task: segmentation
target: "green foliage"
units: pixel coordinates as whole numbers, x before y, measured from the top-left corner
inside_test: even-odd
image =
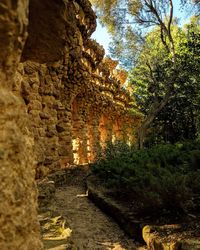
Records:
[[[174,143],[178,141],[186,139],[186,140],[198,137],[200,129],[200,87],[199,83],[200,79],[200,38],[199,17],[192,17],[190,23],[181,29],[175,25],[172,28],[172,34],[174,38],[174,42],[176,53],[176,68],[173,70],[173,63],[170,57],[167,53],[163,45],[159,40],[159,30],[156,28],[149,33],[146,38],[146,42],[135,66],[131,72],[129,79],[129,84],[134,86],[134,93],[136,101],[142,112],[146,115],[148,115],[152,106],[151,104],[157,100],[161,100],[165,95],[170,79],[173,79],[173,90],[167,104],[163,108],[156,116],[149,132],[148,145],[164,142],[169,142]]]
[[[110,33],[113,39],[110,45],[110,52],[112,57],[120,61],[120,64],[127,69],[129,69],[134,65],[145,39],[146,34],[150,31],[149,27],[154,26],[162,26],[162,35],[164,39],[168,43],[169,41],[167,33],[171,33],[167,31],[167,30],[170,25],[171,21],[170,14],[170,1],[162,0],[152,0],[148,1],[142,0],[91,0],[91,4],[92,3],[99,19],[102,24],[107,27],[108,32]],[[188,4],[193,7],[193,4],[188,0]],[[180,7],[184,5],[179,1]],[[183,10],[189,10],[188,6]],[[166,24],[165,30],[163,29],[164,25],[162,24]],[[160,36],[158,36],[158,40],[161,40]],[[171,0],[172,4],[176,1],[172,1]]]
[[[174,143],[180,140],[187,139],[193,139],[200,136],[200,91],[199,78],[200,74],[199,70],[200,54],[199,47],[200,36],[199,23],[199,16],[193,18],[190,23],[183,28],[179,27],[177,19],[173,15],[173,10],[174,0],[151,0],[147,1],[143,0],[133,0],[129,1],[121,0],[92,0],[102,23],[107,27],[113,38],[110,48],[111,56],[116,59],[119,59],[122,65],[127,69],[133,68],[130,77],[130,83],[135,91],[135,98],[140,109],[144,114],[144,121],[138,131],[138,140],[141,148],[148,129],[151,125],[149,145],[162,142],[169,142]],[[182,7],[186,6],[185,10],[191,15],[193,10],[189,6],[195,6],[199,8],[199,1],[187,0],[178,1]]]
[[[157,145],[149,149],[138,150],[118,142],[116,145],[109,144],[103,156],[97,162],[92,165],[92,172],[100,178],[103,185],[114,191],[114,195],[118,198],[124,195],[126,199],[137,204],[140,212],[155,213],[162,212],[165,210],[182,212],[193,208],[192,200],[194,194],[198,194],[200,190],[200,142],[189,142],[185,143],[178,143],[175,145],[168,144],[162,145]]]

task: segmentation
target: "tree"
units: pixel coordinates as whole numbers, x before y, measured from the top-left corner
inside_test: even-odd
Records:
[[[176,51],[174,43],[174,38],[172,34],[173,14],[174,9],[173,0],[127,0],[99,1],[93,0],[92,2],[99,11],[99,15],[101,16],[101,20],[109,29],[111,33],[119,43],[119,48],[121,41],[124,41],[128,30],[132,32],[133,41],[137,41],[140,49],[143,49],[143,45],[145,42],[147,32],[144,32],[144,28],[148,28],[152,26],[156,26],[159,32],[158,39],[161,42],[166,54],[167,62],[171,65],[170,70],[165,76],[164,87],[165,90],[162,96],[157,94],[153,95],[149,104],[149,109],[138,132],[138,145],[142,149],[147,130],[155,118],[168,102],[174,90],[174,84],[178,76],[177,60],[176,55]],[[149,64],[147,67],[155,86],[159,85],[158,78],[153,76],[153,72],[157,66]],[[140,53],[136,53],[136,62]],[[139,27],[142,28],[139,33]],[[129,41],[131,37],[129,36]]]
[[[154,140],[161,141],[175,142],[182,139],[193,139],[196,135],[197,137],[200,111],[200,101],[199,97],[200,93],[199,77],[200,73],[199,65],[200,61],[200,33],[199,18],[193,17],[190,23],[183,29],[178,28],[176,25],[172,27],[172,32],[174,37],[174,41],[176,52],[176,59],[177,73],[176,80],[174,83],[174,90],[166,106],[162,109],[154,120],[151,126],[151,134],[154,133]],[[145,114],[149,112],[149,106],[154,95],[158,95],[156,96],[161,99],[166,85],[165,81],[170,73],[171,69],[171,61],[167,59],[166,54],[157,38],[158,33],[155,28],[148,36],[144,47],[137,64],[133,70],[129,82],[135,86],[135,93],[136,99],[141,109]],[[152,68],[152,71],[147,70],[150,64]]]

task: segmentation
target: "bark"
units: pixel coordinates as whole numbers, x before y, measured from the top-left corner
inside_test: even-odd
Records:
[[[138,148],[141,149],[144,147],[144,142],[147,131],[147,130],[157,115],[163,108],[166,105],[170,98],[172,93],[172,88],[169,87],[167,92],[163,99],[159,102],[153,103],[148,114],[144,120],[141,126],[138,130]]]
[[[138,148],[141,149],[144,147],[144,142],[147,130],[151,122],[154,120],[155,116],[151,115],[153,116],[148,116],[145,120],[141,126],[138,131]]]
[[[138,131],[138,146],[141,150],[142,149],[144,145],[145,135],[146,137],[147,130],[157,115],[163,108],[168,102],[169,99],[173,92],[174,84],[175,81],[177,77],[176,60],[176,56],[175,52],[174,41],[171,33],[171,29],[173,17],[173,1],[169,0],[169,6],[170,10],[168,24],[166,25],[159,14],[152,1],[145,1],[145,4],[156,18],[160,26],[160,34],[161,40],[164,46],[168,52],[172,54],[172,59],[173,63],[174,73],[168,84],[166,93],[163,99],[159,102],[157,100],[152,104],[149,112]],[[151,66],[147,64],[150,70],[150,75],[153,81],[155,82],[155,80],[153,76]],[[169,46],[166,41],[166,37],[167,37],[169,41]]]

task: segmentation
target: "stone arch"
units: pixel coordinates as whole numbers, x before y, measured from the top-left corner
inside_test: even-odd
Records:
[[[124,139],[123,128],[123,123],[122,118],[121,120],[119,116],[117,117],[116,118],[113,123],[113,140],[111,141],[124,141],[125,137]]]
[[[105,148],[107,144],[107,142],[111,142],[112,140],[112,120],[110,116],[109,118],[109,115],[104,113],[101,117],[99,123],[100,139],[100,144],[102,148]]]
[[[0,160],[1,165],[0,180],[1,187],[6,186],[9,192],[2,192],[0,207],[3,212],[0,224],[0,234],[11,241],[0,242],[0,249],[18,249],[19,245],[27,249],[42,249],[39,236],[39,226],[37,220],[35,176],[35,165],[37,165],[42,177],[60,168],[65,168],[72,164],[83,164],[94,160],[101,147],[105,147],[107,141],[111,141],[114,132],[119,138],[121,127],[115,120],[119,118],[121,125],[124,113],[130,116],[129,110],[130,97],[120,88],[126,76],[120,73],[120,77],[114,78],[114,70],[116,62],[109,61],[110,67],[103,63],[104,49],[97,43],[89,38],[96,26],[96,17],[89,1],[35,0],[20,0],[10,1],[3,1],[5,6],[0,10],[0,18],[2,22],[0,29],[0,47],[4,48],[0,53],[0,101],[3,107],[0,111],[0,133],[2,134],[0,142],[2,150]],[[30,10],[28,32],[28,40],[26,29],[28,22],[28,6]],[[73,140],[76,144],[73,150]],[[8,215],[11,220],[7,221]]]
[[[88,134],[87,121],[88,105],[87,101],[84,97],[84,96],[80,94],[76,96],[77,97],[73,100],[72,107],[72,143],[73,149],[74,163],[77,164],[84,164],[88,163]]]
[[[100,139],[99,123],[101,115],[101,111],[97,105],[93,105],[95,106],[92,106],[88,115],[88,124],[87,122],[88,130],[88,160],[89,162],[93,162],[98,156],[101,150]]]

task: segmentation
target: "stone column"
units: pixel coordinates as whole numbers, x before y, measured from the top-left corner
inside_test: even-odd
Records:
[[[73,157],[72,138],[72,116],[71,109],[66,107],[67,105],[64,107],[60,102],[58,109],[58,124],[56,125],[57,133],[58,131],[59,143],[58,152],[60,160],[59,160],[61,169],[62,168],[67,168],[71,163],[72,165],[74,161]]]
[[[0,101],[1,105],[0,114],[0,188],[1,191],[0,196],[0,233],[1,237],[0,242],[0,249],[11,249],[15,250],[20,249],[27,250],[31,249],[36,250],[42,249],[39,233],[39,226],[37,218],[37,194],[35,182],[35,170],[33,164],[35,159],[34,158],[33,147],[34,141],[28,131],[28,118],[26,115],[26,108],[20,99],[9,91],[5,89],[0,88]]]
[[[119,121],[118,119],[114,122],[113,127],[114,141],[124,141],[124,137],[122,124],[120,120]]]
[[[80,128],[80,137],[79,146],[79,150],[78,150],[80,158],[79,163],[80,164],[84,164],[88,163],[88,132],[86,131],[88,131],[86,120],[85,122],[82,118],[82,126]]]
[[[95,160],[100,152],[100,137],[99,124],[99,120],[97,115],[97,118],[92,120],[88,123],[88,158],[89,162],[91,162]]]
[[[106,117],[106,115],[103,115],[100,120],[99,126],[100,136],[100,143],[102,148],[105,148],[107,143],[107,142],[111,142],[112,140],[112,123],[110,119],[108,118],[107,117],[109,117],[109,115]]]
[[[74,162],[76,164],[84,164],[88,162],[87,153],[87,140],[88,142],[87,133],[87,127],[86,123],[82,118],[81,116],[75,116],[73,122],[73,144]]]
[[[24,102],[19,93],[13,91],[13,86],[16,86],[15,81],[15,74],[18,66],[26,36],[26,31],[28,7],[28,1],[24,0],[19,0],[13,1],[7,0],[3,0],[0,13],[0,103],[0,191],[0,249],[5,250],[9,249],[16,250],[27,250],[31,249],[35,250],[39,250],[43,248],[40,240],[39,229],[39,225],[37,217],[37,192],[34,178],[35,178],[33,146],[34,143],[32,135],[30,134],[27,114],[27,109]]]

